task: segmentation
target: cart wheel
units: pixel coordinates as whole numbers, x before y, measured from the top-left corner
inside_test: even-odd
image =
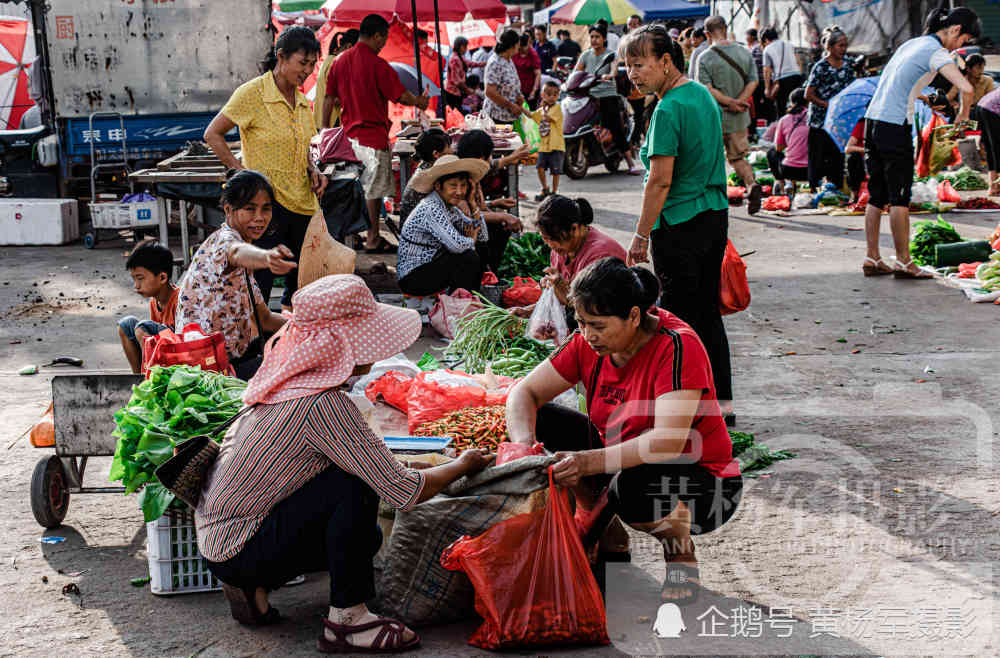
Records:
[[[46,528],[54,528],[59,526],[65,517],[68,510],[70,495],[67,488],[67,483],[61,460],[57,456],[53,455],[42,459],[37,463],[31,479],[31,505],[32,511],[38,523]]]
[[[93,249],[98,242],[98,238],[96,233],[91,233],[89,232],[84,235],[83,241],[85,248],[89,249]]]

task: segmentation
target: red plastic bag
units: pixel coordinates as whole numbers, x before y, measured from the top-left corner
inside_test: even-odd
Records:
[[[414,381],[412,377],[400,372],[390,370],[366,386],[365,395],[372,403],[376,402],[380,399],[389,405],[405,413],[408,411],[407,398]]]
[[[940,202],[957,203],[961,201],[961,198],[949,180],[944,180],[937,185],[937,195]]]
[[[514,277],[513,285],[502,293],[502,305],[508,308],[513,307],[526,306],[536,303],[541,296],[542,292],[540,284],[530,277]]]
[[[457,321],[465,315],[483,307],[476,296],[462,288],[457,288],[451,295],[443,294],[438,295],[437,300],[429,313],[429,322],[442,337],[450,339],[454,338]]]
[[[856,207],[863,208],[867,205],[870,200],[870,193],[868,189],[867,181],[863,181],[860,188],[857,202]]]
[[[746,309],[749,305],[751,297],[746,272],[746,266],[732,242],[729,239],[723,261],[720,284],[720,310],[723,315],[732,314]]]
[[[740,205],[742,202],[746,193],[746,188],[741,186],[727,186],[727,196],[730,204],[736,205]]]
[[[475,589],[475,609],[484,619],[483,623],[468,639],[470,645],[492,650],[499,649],[550,646],[610,644],[604,603],[585,554],[569,506],[567,490],[554,485],[550,468],[548,504],[544,510],[514,517],[496,524],[478,537],[463,536],[444,550],[440,562],[445,569],[466,572]]]
[[[495,285],[499,284],[499,280],[496,274],[488,270],[483,273],[481,281],[481,286],[491,285]]]
[[[141,371],[143,375],[147,376],[150,368],[154,366],[168,366],[179,365],[200,366],[203,370],[224,373],[231,372],[226,350],[225,339],[221,332],[216,332],[195,340],[185,341],[182,334],[192,331],[206,334],[197,323],[188,323],[179,334],[166,328],[157,335],[147,337],[143,345],[143,361]]]
[[[469,407],[504,405],[509,391],[517,380],[507,377],[495,377],[476,376],[453,370],[444,369],[420,373],[413,380],[407,399],[408,430],[412,433],[423,424],[437,419],[453,411]]]
[[[521,443],[515,443],[508,441],[504,441],[498,447],[496,453],[495,465],[499,466],[526,456],[540,455],[545,454],[544,446],[537,442],[531,446]]]
[[[786,211],[790,209],[791,204],[790,199],[786,196],[770,196],[763,200],[762,205],[762,209],[772,211],[777,211],[781,210]]]
[[[450,130],[453,128],[457,128],[464,131],[466,127],[465,122],[465,118],[461,111],[451,107],[446,108],[445,125],[445,130]]]

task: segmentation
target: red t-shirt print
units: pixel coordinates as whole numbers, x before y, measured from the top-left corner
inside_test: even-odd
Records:
[[[597,428],[606,446],[634,439],[655,425],[655,399],[673,390],[702,390],[701,402],[680,460],[697,462],[717,477],[732,477],[740,474],[738,463],[732,457],[732,445],[716,396],[711,369],[706,350],[693,329],[676,316],[662,309],[657,309],[660,321],[656,335],[622,368],[615,367],[608,358],[600,359],[578,331],[550,357],[550,361],[560,375],[572,384],[582,381],[589,389],[600,360],[600,367],[592,395],[588,389],[590,419]]]
[[[347,136],[357,140],[361,145],[384,151],[389,149],[389,131],[391,124],[388,115],[388,102],[398,100],[406,91],[398,75],[388,62],[380,57],[368,46],[362,43],[357,44],[339,56],[330,68],[327,79],[327,94],[341,100],[341,121]]]

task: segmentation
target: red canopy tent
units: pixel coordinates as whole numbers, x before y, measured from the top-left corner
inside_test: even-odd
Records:
[[[27,72],[35,58],[34,35],[27,20],[11,17],[2,17],[0,21],[0,129],[19,129],[21,116],[34,105],[28,93],[28,83]]]

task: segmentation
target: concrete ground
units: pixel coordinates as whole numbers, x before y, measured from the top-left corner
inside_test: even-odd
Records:
[[[657,545],[634,534],[632,564],[609,566],[607,600],[611,646],[544,653],[679,655],[997,655],[998,482],[994,460],[1000,389],[996,373],[997,306],[969,303],[960,292],[937,283],[861,277],[864,242],[861,217],[747,217],[742,207],[731,212],[730,237],[747,259],[753,302],[748,310],[726,318],[733,358],[738,426],[774,448],[791,448],[799,455],[746,482],[741,508],[726,527],[696,540],[705,592],[682,612],[686,630],[677,639],[657,639],[651,631],[663,568]],[[105,371],[124,367],[113,321],[120,315],[144,312],[124,269],[124,246],[105,243],[91,252],[78,245],[54,248],[0,248],[0,385],[7,391],[0,428],[0,535],[7,537],[0,546],[0,656],[47,656],[57,651],[83,656],[312,656],[328,587],[325,575],[310,575],[305,585],[275,592],[273,600],[288,620],[257,632],[237,626],[219,592],[160,598],[128,582],[147,573],[144,528],[136,499],[113,494],[73,496],[65,526],[45,532],[31,516],[28,486],[36,460],[48,454],[18,438],[44,410],[50,397],[50,369],[35,377],[18,377],[17,368],[63,355],[81,356],[89,369]],[[625,243],[640,208],[641,179],[594,170],[583,182],[563,181],[564,194],[589,198],[600,226]],[[479,654],[465,643],[477,621],[422,630],[424,656]],[[966,238],[986,237],[1000,219],[1000,214],[950,214],[946,216]],[[95,487],[105,481],[109,459],[93,461],[87,480]],[[538,191],[532,170],[522,178],[529,197]],[[409,350],[414,358],[435,341],[426,338]],[[42,536],[64,537],[62,544],[40,544]],[[884,256],[892,255],[890,239],[884,226]],[[72,582],[80,594],[62,592]]]

